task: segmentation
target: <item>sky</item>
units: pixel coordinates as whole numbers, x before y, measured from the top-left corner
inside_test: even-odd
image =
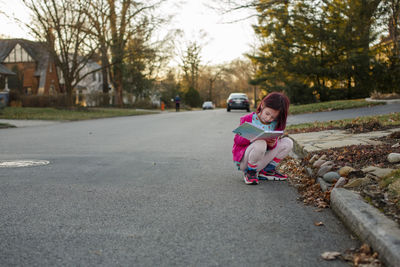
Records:
[[[169,28],[179,28],[183,30],[184,34],[182,43],[186,43],[190,40],[195,41],[203,47],[201,53],[202,63],[206,65],[210,65],[226,63],[232,60],[242,57],[244,53],[249,52],[251,44],[254,43],[254,35],[250,24],[254,23],[254,19],[243,20],[233,23],[228,23],[247,16],[244,13],[232,15],[222,15],[208,6],[215,4],[215,0],[170,0],[164,6],[165,12],[175,15]],[[32,39],[27,32],[11,20],[0,14],[0,35],[12,38],[19,38]],[[19,0],[12,0],[12,5],[10,0],[0,0],[0,10],[9,14],[13,14],[23,21],[29,21],[29,16],[22,5]],[[205,32],[205,38],[200,38],[201,32]]]

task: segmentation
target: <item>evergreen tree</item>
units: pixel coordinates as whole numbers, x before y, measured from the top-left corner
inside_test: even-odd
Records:
[[[293,103],[311,102],[316,98],[323,101],[345,97],[350,98],[367,96],[371,90],[371,60],[374,56],[370,50],[370,44],[375,40],[376,36],[374,29],[376,13],[381,0],[306,0],[302,1],[277,1],[263,6],[264,0],[256,7],[259,15],[258,25],[254,26],[255,32],[264,40],[264,44],[259,48],[259,53],[249,58],[254,62],[261,66],[253,81],[268,91],[285,91]]]

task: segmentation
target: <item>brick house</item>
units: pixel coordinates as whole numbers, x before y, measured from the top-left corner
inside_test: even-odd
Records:
[[[8,77],[8,88],[12,90],[17,90],[21,93],[28,95],[53,95],[62,92],[59,82],[59,79],[54,62],[51,58],[50,53],[46,50],[46,46],[44,43],[31,41],[23,39],[0,39],[0,65],[5,68],[16,74],[16,75]],[[0,90],[5,89],[6,81],[0,81]],[[6,79],[3,75],[0,79]]]

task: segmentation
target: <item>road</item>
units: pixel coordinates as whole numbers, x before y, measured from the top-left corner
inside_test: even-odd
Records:
[[[337,110],[324,112],[301,114],[288,117],[288,124],[292,124],[307,123],[317,121],[324,121],[337,120],[349,118],[354,118],[364,116],[379,115],[386,114],[394,112],[400,112],[400,103],[398,102],[396,103],[376,106],[370,107],[357,108],[353,109]]]
[[[49,160],[49,165],[32,167],[0,168],[0,265],[39,266],[79,265],[84,266],[218,266],[348,266],[340,261],[328,262],[321,259],[320,254],[326,251],[343,251],[359,244],[330,210],[315,213],[315,208],[303,205],[298,199],[296,189],[283,182],[263,182],[257,186],[248,186],[243,183],[241,173],[236,171],[231,160],[232,131],[244,113],[239,111],[212,110],[174,113],[41,125],[33,127],[0,129],[0,160]],[[314,226],[322,220],[324,226]]]

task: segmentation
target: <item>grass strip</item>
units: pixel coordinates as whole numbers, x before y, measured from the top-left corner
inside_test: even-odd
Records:
[[[0,115],[0,119],[30,120],[52,120],[69,121],[86,120],[93,119],[114,117],[125,116],[132,116],[150,114],[155,114],[159,111],[143,110],[124,109],[114,108],[86,108],[68,109],[46,108],[10,107],[6,107]]]
[[[316,103],[300,105],[290,105],[289,114],[293,115],[297,114],[306,113],[318,112],[327,111],[347,109],[355,108],[366,107],[385,104],[385,102],[369,102],[363,99],[358,99],[356,100],[345,100],[331,101]]]
[[[400,125],[400,112],[395,112],[397,113],[392,113],[388,114],[372,116],[359,117],[352,119],[348,119],[338,120],[326,122],[321,122],[305,123],[293,125],[288,125],[286,128],[287,131],[303,131],[305,132],[311,129],[319,129],[317,130],[331,129],[335,128],[336,129],[343,128],[347,125],[351,124],[356,125],[360,125],[373,122],[375,121],[380,123],[383,126],[396,126]]]
[[[0,123],[0,129],[9,128],[15,128],[15,126],[7,123]]]

